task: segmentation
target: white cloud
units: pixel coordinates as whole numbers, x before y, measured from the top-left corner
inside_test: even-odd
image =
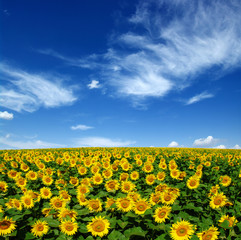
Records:
[[[0,148],[3,149],[30,149],[49,148],[60,148],[65,147],[64,145],[53,143],[43,141],[39,140],[27,141],[20,141],[12,140],[9,134],[8,134],[4,137],[0,137]]]
[[[241,149],[241,147],[237,144],[232,148],[235,149]]]
[[[101,88],[101,84],[100,86],[99,81],[95,80],[92,80],[90,84],[87,85],[89,89]]]
[[[118,139],[112,139],[100,137],[84,137],[86,138],[81,138],[76,140],[75,143],[76,146],[79,147],[125,147],[130,145],[135,144],[135,141],[122,141]]]
[[[167,146],[170,147],[174,147],[172,148],[178,147],[179,147],[179,146],[178,142],[174,141],[173,141]]]
[[[8,83],[6,86],[1,88],[1,93],[0,104],[5,107],[19,112],[24,110],[25,111],[32,112],[36,110],[41,106],[47,107],[56,107],[64,105],[72,104],[76,99],[72,92],[71,87],[66,87],[59,83],[57,81],[54,77],[50,76],[46,76],[28,73],[24,71],[18,69],[14,69],[4,64],[0,64],[0,72],[4,76]]]
[[[204,99],[210,98],[214,97],[214,95],[209,93],[204,92],[202,93],[201,93],[197,95],[193,96],[193,97],[186,101],[186,105],[188,105],[196,103]]]
[[[224,145],[219,145],[215,147],[212,148],[221,149],[226,149],[226,146]]]
[[[213,136],[209,136],[206,138],[202,138],[196,139],[193,143],[194,146],[197,147],[211,147],[217,143],[218,141],[219,140],[212,137]]]
[[[122,34],[115,33],[111,40],[111,47],[105,54],[99,55],[95,54],[78,59],[67,58],[51,50],[42,53],[47,54],[60,58],[68,64],[79,67],[100,70],[95,72],[96,76],[119,93],[114,96],[128,96],[137,101],[147,97],[162,97],[173,91],[181,90],[193,84],[193,80],[200,74],[205,73],[211,68],[218,69],[217,73],[225,74],[229,70],[240,66],[241,60],[241,31],[240,27],[241,23],[241,5],[239,0],[225,1],[227,0],[214,1],[161,0],[157,1],[140,1],[135,13],[129,19],[130,24],[133,24],[132,30]],[[193,97],[189,100],[189,104],[214,96],[204,93]]]
[[[94,127],[90,126],[79,124],[80,125],[72,126],[71,125],[71,129],[74,130],[88,130],[93,128]]]
[[[2,112],[0,112],[0,119],[11,120],[13,119],[13,114],[11,113],[9,113],[6,111]]]

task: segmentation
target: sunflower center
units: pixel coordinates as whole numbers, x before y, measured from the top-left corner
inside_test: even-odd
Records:
[[[207,233],[201,238],[204,240],[211,240],[213,235],[211,233]]]
[[[194,180],[193,180],[190,182],[190,186],[195,186],[196,185],[196,181]]]
[[[11,222],[6,220],[4,220],[0,222],[0,228],[1,230],[5,230],[9,228],[11,224]]]
[[[142,204],[141,204],[137,206],[137,209],[140,211],[142,211],[146,209],[146,207]]]
[[[25,199],[25,201],[24,201],[26,205],[30,205],[31,204],[31,200],[29,199]]]
[[[43,231],[44,230],[44,226],[42,225],[38,225],[37,228],[38,231]]]
[[[157,215],[161,218],[165,217],[166,213],[165,211],[162,211]]]
[[[171,200],[171,196],[169,195],[167,195],[164,197],[165,201],[170,201]]]
[[[93,223],[93,230],[97,232],[101,232],[105,229],[105,225],[103,221],[97,220],[97,221]]]
[[[48,196],[49,194],[48,190],[47,192],[46,190],[44,193],[45,196]]]
[[[74,228],[73,224],[70,223],[66,225],[66,230],[68,231],[72,231]]]
[[[220,205],[222,201],[222,199],[218,198],[214,200],[214,204],[216,205]]]
[[[121,204],[121,205],[123,208],[127,208],[129,206],[129,202],[127,201],[123,201]]]
[[[180,236],[185,236],[187,233],[187,229],[183,227],[179,228],[177,231],[177,235]]]
[[[55,204],[56,207],[58,208],[62,207],[62,202],[61,201],[57,201]]]

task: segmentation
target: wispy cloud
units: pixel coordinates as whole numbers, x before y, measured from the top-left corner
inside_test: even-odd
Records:
[[[0,112],[0,119],[11,120],[13,119],[13,113],[10,113],[6,111],[2,112]]]
[[[209,136],[206,138],[201,138],[197,139],[193,142],[193,146],[196,147],[213,147],[219,140],[212,137],[214,136]]]
[[[215,95],[206,92],[202,92],[204,93],[201,93],[192,97],[188,100],[186,101],[186,105],[188,105],[193,104],[208,98],[213,98],[214,96]]]
[[[140,1],[135,13],[128,19],[132,30],[124,33],[115,33],[110,41],[110,47],[106,53],[102,54],[94,54],[79,58],[67,58],[51,50],[42,51],[42,53],[57,57],[62,60],[71,65],[83,68],[95,69],[94,75],[108,86],[115,89],[116,93],[115,96],[127,96],[132,98],[137,105],[140,100],[146,97],[162,97],[173,91],[181,90],[193,84],[193,80],[200,74],[205,73],[212,68],[217,68],[219,73],[224,74],[231,69],[240,67],[241,59],[241,31],[240,27],[241,23],[241,5],[239,0],[227,1],[225,0],[203,1],[158,0],[160,1]],[[204,94],[204,93],[189,100],[189,104],[202,100],[209,97],[213,97],[212,94]]]
[[[129,146],[135,144],[135,141],[122,141],[118,139],[112,139],[100,137],[84,137],[86,138],[81,138],[76,140],[75,143],[76,146],[81,147],[124,147]]]
[[[7,82],[6,86],[1,87],[1,93],[0,104],[5,107],[19,112],[24,110],[25,111],[32,112],[36,110],[41,106],[47,107],[56,107],[64,105],[72,104],[76,99],[70,86],[65,86],[52,76],[45,76],[41,74],[32,74],[18,69],[12,68],[5,64],[0,64],[0,72],[4,78]]]
[[[71,129],[74,130],[88,130],[93,128],[94,127],[90,126],[79,124],[80,125],[72,126],[71,125]]]
[[[224,145],[219,145],[212,148],[221,149],[226,149],[226,146]]]
[[[90,84],[89,84],[86,86],[90,89],[101,88],[101,84],[100,86],[99,81],[95,80],[92,80]]]
[[[235,149],[241,149],[241,147],[237,144],[232,148]]]
[[[56,148],[65,147],[64,145],[53,143],[43,141],[39,140],[25,141],[17,141],[11,138],[10,134],[8,134],[4,137],[0,137],[0,149],[30,149],[49,148]]]

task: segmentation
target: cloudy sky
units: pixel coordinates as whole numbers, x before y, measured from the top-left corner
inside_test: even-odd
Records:
[[[241,140],[241,2],[237,0],[228,1],[224,0],[211,1],[167,0],[114,0],[53,1],[27,0],[14,1],[2,0],[0,7],[0,86],[1,90],[0,101],[0,149],[97,146],[118,147],[124,146],[135,147],[199,147],[222,148],[240,148]]]

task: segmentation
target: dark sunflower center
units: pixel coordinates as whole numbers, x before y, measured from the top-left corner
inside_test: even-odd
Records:
[[[6,220],[4,220],[0,222],[0,228],[1,230],[5,230],[9,228],[11,224],[11,222]]]

